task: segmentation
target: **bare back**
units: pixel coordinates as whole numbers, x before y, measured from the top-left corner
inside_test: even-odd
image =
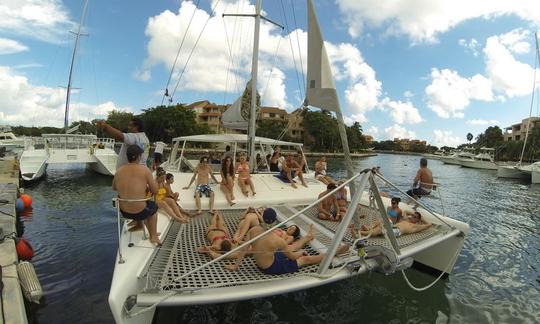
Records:
[[[273,264],[274,260],[274,253],[279,250],[283,251],[287,249],[287,243],[281,238],[275,235],[268,234],[258,239],[252,243],[252,251],[257,251],[253,255],[255,261],[260,268],[265,269],[269,268]],[[264,232],[263,228],[258,226],[249,230],[248,234],[250,239]]]
[[[135,163],[129,163],[124,165],[117,170],[113,180],[113,189],[117,191],[120,198],[125,199],[145,199],[148,188],[153,194],[157,193],[158,186],[149,169],[145,166]],[[130,202],[120,201],[120,209],[128,213],[137,213],[143,210],[146,205],[146,201],[136,202]]]
[[[427,185],[434,183],[432,173],[430,169],[426,167],[423,167],[418,170],[417,176],[418,180],[420,183],[420,187],[424,188],[429,190],[432,189],[432,185]]]

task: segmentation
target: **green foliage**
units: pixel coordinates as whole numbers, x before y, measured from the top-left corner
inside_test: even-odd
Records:
[[[275,120],[258,120],[257,123],[256,135],[258,136],[271,138],[274,139],[278,139],[282,132],[287,126],[287,124],[285,121]],[[286,140],[285,136],[280,139]]]
[[[472,133],[468,133],[466,136],[466,137],[469,142],[472,141],[473,137],[473,134]]]
[[[121,111],[113,110],[108,113],[108,117],[107,118],[106,123],[119,130],[124,131],[127,129],[128,122],[134,117],[133,113]]]
[[[171,142],[172,138],[180,136],[184,136],[207,133],[213,133],[207,125],[200,125],[196,123],[194,110],[186,109],[181,105],[176,105],[174,106],[159,106],[143,110],[143,114],[136,116],[141,118],[145,126],[145,131],[151,142],[158,141]]]
[[[476,145],[478,146],[495,147],[499,145],[503,142],[504,139],[502,129],[497,126],[491,126],[486,129],[484,133],[478,135],[476,139]]]
[[[384,141],[374,142],[372,143],[373,147],[377,150],[392,151],[401,151],[402,149],[400,145],[391,140],[388,140]]]

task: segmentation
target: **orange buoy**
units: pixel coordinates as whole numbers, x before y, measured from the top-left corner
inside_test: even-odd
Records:
[[[26,261],[31,260],[34,255],[34,251],[32,247],[28,241],[22,238],[15,238],[16,248],[17,256],[18,254],[19,259],[24,260]]]
[[[32,203],[32,199],[30,195],[26,194],[22,194],[19,198],[23,201],[25,209],[31,207]]]

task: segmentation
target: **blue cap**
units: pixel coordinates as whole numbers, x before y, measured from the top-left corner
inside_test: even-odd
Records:
[[[263,216],[262,216],[265,223],[270,224],[276,221],[277,216],[275,210],[272,208],[266,208],[263,213]]]

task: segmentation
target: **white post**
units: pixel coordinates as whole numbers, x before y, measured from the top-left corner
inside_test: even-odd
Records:
[[[250,118],[248,130],[248,153],[250,160],[250,166],[252,171],[256,170],[255,151],[255,134],[256,128],[257,88],[258,66],[259,37],[261,14],[261,0],[257,0],[256,2],[255,23],[254,36],[251,81],[251,103]]]

